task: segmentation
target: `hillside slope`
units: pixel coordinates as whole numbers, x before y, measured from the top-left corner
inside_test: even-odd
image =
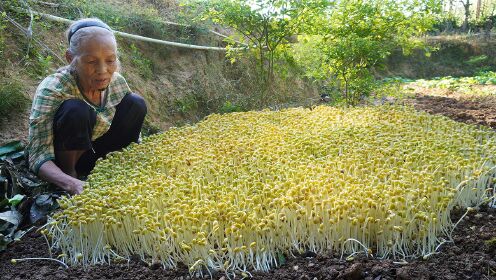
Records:
[[[198,121],[208,114],[244,110],[259,109],[283,103],[304,103],[309,98],[318,98],[317,88],[307,80],[297,77],[296,70],[285,77],[276,77],[276,90],[278,94],[261,100],[260,91],[259,76],[255,69],[254,62],[249,59],[241,59],[232,65],[225,57],[225,53],[221,51],[208,51],[187,49],[137,41],[118,37],[119,50],[123,73],[132,89],[145,97],[149,108],[149,114],[145,121],[144,134],[156,132],[170,127]],[[3,17],[0,32],[5,52],[0,52],[4,66],[0,73],[0,82],[6,84],[12,81],[21,86],[23,95],[32,98],[39,82],[46,76],[65,64],[57,56],[63,59],[66,46],[64,33],[67,25],[36,17],[33,27],[33,37],[49,48],[53,53],[35,42],[29,41],[20,29]],[[126,25],[127,32],[147,36],[164,36],[159,39],[192,44],[221,47],[225,46],[222,38],[211,33],[204,27],[189,27],[169,25],[158,33],[153,21],[144,16],[135,27]],[[0,144],[17,139],[26,140],[28,125],[29,105],[8,116],[0,116]],[[168,20],[161,17],[178,12],[177,2],[170,1],[168,6],[164,8],[164,3],[158,3],[152,20]],[[10,12],[6,15],[22,26],[29,26],[29,18],[26,14]],[[108,6],[117,13],[123,10],[132,10],[139,4],[134,1],[113,1],[120,2],[120,6]],[[93,3],[91,8],[109,4],[103,1],[87,1]],[[64,14],[58,10],[46,8],[43,11]],[[151,10],[154,6],[150,4],[143,7]],[[103,16],[95,12],[89,16]],[[63,5],[65,1],[56,1]]]
[[[273,94],[262,96],[260,77],[254,62],[248,58],[238,59],[233,65],[226,59],[224,52],[186,49],[142,42],[118,37],[120,56],[123,72],[133,90],[144,96],[148,103],[149,111],[143,131],[144,135],[200,120],[208,114],[310,104],[319,99],[319,85],[304,78],[297,66],[289,66],[288,73],[275,78]],[[0,3],[0,8],[7,12],[0,16],[0,108],[2,106],[2,93],[29,97],[26,106],[14,106],[15,110],[3,114],[0,109],[0,144],[19,139],[25,141],[27,137],[29,106],[37,85],[46,76],[65,64],[63,57],[67,45],[64,33],[67,25],[36,16],[33,23],[33,37],[30,41],[22,30],[14,26],[28,27],[30,22],[28,14],[9,8],[10,3],[18,3],[18,7],[23,7],[18,1]],[[45,2],[34,2],[32,9],[68,18],[77,18],[81,15],[100,17],[117,30],[170,41],[199,45],[221,47],[226,45],[223,38],[210,32],[208,26],[195,24],[192,12],[181,8],[176,0],[153,1],[117,0],[109,1],[95,0],[81,1],[57,0],[52,7]],[[427,38],[428,42],[440,49],[427,58],[422,50],[405,57],[400,50],[390,56],[384,69],[378,69],[374,72],[378,78],[397,76],[420,78],[451,75],[455,76],[470,75],[480,70],[496,69],[495,38],[472,37],[445,37]],[[172,25],[167,22],[174,21],[194,26]],[[225,34],[231,31],[215,29]]]

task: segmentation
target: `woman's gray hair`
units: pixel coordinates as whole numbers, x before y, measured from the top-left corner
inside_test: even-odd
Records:
[[[76,26],[84,25],[88,25],[88,23],[95,22],[100,23],[105,26],[107,25],[97,18],[84,18],[86,19],[81,19],[72,23],[70,27],[66,31],[66,36],[69,40],[68,52],[70,53],[73,58],[72,62],[68,65],[58,70],[69,69],[70,71],[74,71],[79,60],[80,56],[82,52],[81,47],[82,44],[85,39],[94,35],[102,32],[102,30],[107,30],[109,35],[114,43],[115,47],[117,67],[117,71],[120,71],[120,63],[117,48],[117,42],[114,33],[110,30],[101,26],[97,25],[92,25],[86,26],[82,28],[76,28],[76,31],[73,31]]]

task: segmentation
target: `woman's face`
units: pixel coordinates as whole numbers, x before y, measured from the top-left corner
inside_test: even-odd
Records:
[[[100,90],[101,91],[105,89],[109,84],[114,73],[117,69],[117,61],[116,46],[111,36],[103,32],[102,33],[98,33],[88,38],[83,41],[80,48],[81,52],[79,60],[76,64],[76,71],[79,81],[80,86],[84,92],[88,92]],[[71,62],[73,58],[68,57]]]

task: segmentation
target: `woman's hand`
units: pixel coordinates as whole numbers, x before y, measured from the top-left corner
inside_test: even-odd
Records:
[[[72,195],[77,195],[82,193],[83,192],[83,188],[84,182],[75,178],[73,178],[73,180],[64,186],[59,186],[68,192]]]
[[[65,173],[52,161],[47,161],[40,167],[38,175],[43,179],[58,186],[72,195],[82,194],[83,188],[84,182]]]

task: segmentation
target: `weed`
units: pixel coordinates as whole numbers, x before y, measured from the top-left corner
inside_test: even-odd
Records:
[[[41,77],[45,76],[49,73],[52,63],[53,58],[49,55],[47,56],[41,55],[43,54],[38,53],[36,57],[37,61],[37,71],[38,73]]]
[[[5,59],[4,53],[6,48],[5,37],[4,31],[5,31],[7,25],[6,24],[6,20],[5,18],[6,14],[7,13],[3,12],[1,13],[0,14],[0,63],[4,64],[2,63],[5,61],[4,57]]]
[[[244,111],[242,107],[238,105],[234,104],[229,101],[227,101],[220,107],[219,112],[219,113],[223,114],[226,113],[239,112]]]
[[[477,56],[473,56],[468,59],[465,63],[469,64],[470,65],[479,65],[487,61],[488,60],[488,56],[486,55],[479,55]]]
[[[5,119],[17,114],[27,108],[29,102],[29,98],[25,95],[23,86],[17,82],[10,82],[6,83],[2,82],[0,85],[0,119]]]
[[[159,14],[159,12],[153,5],[147,4],[142,1],[136,1],[135,3],[129,2],[124,5],[115,5],[106,1],[92,0],[81,0],[75,1],[63,0],[64,4],[60,11],[66,17],[74,19],[84,17],[95,17],[99,18],[117,30],[124,31],[131,31],[140,35],[157,38],[163,37],[169,34],[169,26],[163,20]]]
[[[144,137],[159,133],[160,131],[161,133],[161,129],[157,126],[147,117],[144,122],[141,131],[142,136],[144,136]]]
[[[131,44],[130,49],[130,58],[133,65],[137,68],[138,72],[144,79],[148,80],[152,78],[153,76],[153,69],[152,71],[153,66],[152,61],[144,56],[136,46],[135,44]]]
[[[403,85],[410,82],[402,82],[403,78],[395,79],[391,79],[380,81],[378,81],[373,93],[371,97],[375,100],[380,100],[380,102],[384,102],[390,98],[397,100],[402,100],[408,96],[408,92],[404,89]],[[409,79],[404,79],[407,80]]]
[[[491,248],[496,248],[496,237],[494,237],[486,241],[485,242],[486,245]]]
[[[185,115],[197,109],[198,109],[198,102],[194,94],[189,94],[181,98],[175,100],[175,105],[177,109],[178,112],[184,115]]]
[[[43,78],[49,74],[51,70],[52,66],[53,60],[52,56],[48,55],[46,56],[38,51],[35,47],[31,45],[31,47],[25,57],[25,67],[28,71],[28,75],[35,79]]]

